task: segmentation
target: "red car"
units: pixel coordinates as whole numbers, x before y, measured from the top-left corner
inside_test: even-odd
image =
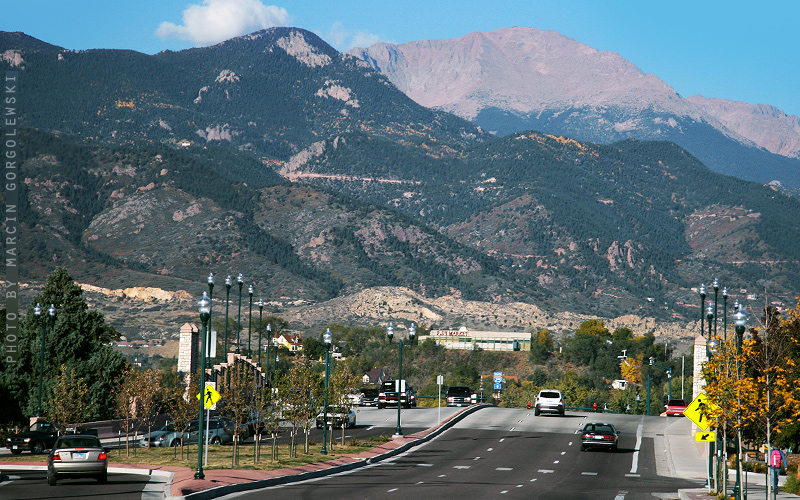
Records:
[[[669,400],[665,406],[665,416],[683,416],[686,409],[687,405],[686,401],[681,399],[673,399]]]

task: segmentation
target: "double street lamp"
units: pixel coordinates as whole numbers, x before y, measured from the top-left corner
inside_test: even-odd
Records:
[[[224,342],[223,356],[227,359],[228,345],[228,320],[229,304],[229,300],[230,290],[232,286],[232,279],[230,275],[228,275],[225,280],[226,294],[226,302],[225,319]]]
[[[251,352],[252,348],[251,337],[252,339],[252,304],[254,289],[252,283],[248,288],[249,300],[249,313],[248,336],[248,346],[247,344],[248,357],[252,356]]]
[[[205,378],[205,366],[206,362],[207,338],[208,323],[211,315],[211,300],[205,291],[198,303],[198,308],[202,325],[201,342],[200,385],[198,439],[198,456],[197,469],[194,475],[194,479],[204,479],[202,460],[203,456],[204,430]]]
[[[327,418],[328,414],[328,391],[330,375],[330,353],[332,342],[332,333],[328,327],[323,335],[323,341],[325,348],[325,368],[324,391],[323,396],[324,402],[323,425],[323,441],[321,451],[322,456],[327,454],[327,439],[328,422]]]
[[[736,481],[734,487],[735,500],[741,500],[741,441],[741,411],[739,403],[739,389],[738,385],[740,374],[740,362],[742,343],[742,338],[746,328],[747,318],[747,313],[741,308],[737,308],[733,316],[736,336],[736,362],[737,384],[737,458]]]
[[[408,386],[404,387],[403,386],[404,381],[402,377],[402,358],[404,343],[403,339],[399,339],[398,346],[399,357],[398,378],[396,383],[397,401],[397,423],[395,435],[402,436],[401,421],[402,395],[405,390],[408,400],[408,393],[407,395]],[[416,325],[412,322],[408,329],[409,342],[413,342],[416,332]],[[387,335],[389,339],[389,344],[393,343],[394,328],[392,323],[390,322],[387,327]]]
[[[46,317],[42,332],[42,338],[40,354],[39,392],[38,398],[37,418],[42,415],[43,380],[44,364],[45,339],[46,337],[48,320]],[[37,324],[42,313],[42,307],[38,302],[34,308],[34,314],[37,319]],[[56,308],[52,303],[48,310],[49,317],[55,320],[56,312]]]
[[[238,315],[237,326],[237,342],[236,353],[239,354],[240,352],[240,342],[241,320],[241,309],[242,289],[244,282],[244,277],[240,272],[237,278],[239,293]]]
[[[259,310],[259,314],[258,337],[258,354],[257,363],[260,368],[261,366],[261,362],[262,340],[262,317],[264,304],[263,299],[260,299],[258,304]]]

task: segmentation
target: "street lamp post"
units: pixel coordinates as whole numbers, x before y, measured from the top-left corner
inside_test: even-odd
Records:
[[[225,320],[224,341],[224,345],[223,356],[225,356],[225,360],[227,360],[228,344],[228,328],[229,298],[230,290],[232,286],[232,279],[230,275],[228,275],[225,280],[226,294],[226,301]]]
[[[722,291],[723,303],[723,340],[727,342],[727,306],[728,292],[726,286]]]
[[[38,400],[37,417],[41,417],[42,413],[43,382],[44,362],[45,341],[47,330],[47,318],[45,318],[42,330],[42,337],[40,353],[39,393]],[[37,324],[42,312],[42,308],[38,302],[34,308],[34,313],[37,319]],[[48,311],[49,316],[54,319],[56,314],[56,308],[52,303]]]
[[[213,309],[213,290],[215,283],[214,273],[209,273],[207,280],[209,290],[208,295],[211,302],[211,306]],[[210,358],[211,347],[210,345],[211,333],[210,335],[211,327],[211,308],[209,311],[209,345],[207,345],[208,352],[207,353],[207,358]],[[203,367],[204,370],[207,367],[203,366]]]
[[[259,367],[261,367],[261,362],[262,340],[262,317],[264,304],[263,299],[260,299],[258,304],[259,310],[259,314],[258,337],[258,357],[257,362]]]
[[[198,302],[198,308],[202,324],[201,343],[200,398],[199,410],[198,441],[198,456],[197,469],[194,476],[195,479],[204,479],[203,466],[202,461],[203,455],[204,433],[204,415],[205,393],[205,371],[208,328],[208,323],[211,311],[211,301],[205,291],[202,298]]]
[[[252,284],[248,286],[249,302],[249,314],[248,337],[248,355],[251,356],[251,352],[252,322],[252,301],[254,292],[254,288]]]
[[[324,401],[323,428],[323,440],[321,452],[322,455],[327,455],[327,437],[328,423],[327,419],[328,413],[328,391],[330,375],[330,351],[332,343],[332,333],[328,327],[323,335],[323,341],[325,348],[325,370],[324,391],[323,395]]]
[[[701,299],[701,303],[700,314],[701,320],[700,331],[701,335],[705,335],[704,326],[704,315],[706,292],[704,283],[703,285],[702,283],[699,289],[699,294]]]
[[[240,272],[237,278],[239,293],[238,315],[237,326],[237,342],[236,353],[239,354],[240,352],[240,342],[241,320],[241,307],[242,289],[244,282],[244,277]]]
[[[713,283],[714,295],[714,326],[713,330],[715,338],[717,335],[717,324],[718,312],[717,314],[718,308],[718,300],[719,284],[717,279],[714,279]]]
[[[743,309],[739,308],[734,313],[734,320],[736,339],[736,362],[737,384],[737,462],[736,479],[734,487],[735,500],[741,500],[741,427],[741,412],[739,402],[739,388],[738,384],[740,375],[740,362],[742,342],[742,338],[746,328],[747,314]]]
[[[272,337],[272,330],[271,325],[269,322],[266,327],[267,333],[267,337],[266,341],[267,343],[267,347],[266,362],[267,360],[266,369],[266,384],[269,385],[270,383],[270,364]]]
[[[402,385],[403,381],[402,374],[402,358],[404,343],[403,339],[400,339],[398,343],[399,358],[398,377],[397,385],[396,389],[398,401],[397,423],[395,435],[402,436],[401,421],[402,395]],[[391,321],[387,327],[387,334],[390,344],[393,342],[394,328]],[[416,328],[414,323],[411,323],[408,330],[409,332],[409,342],[413,342],[414,337],[416,333]]]
[[[671,393],[671,386],[672,372],[672,368],[667,366],[661,365],[654,362],[655,357],[649,357],[649,364],[652,366],[656,366],[664,369],[667,371],[668,381],[668,400],[672,400]]]
[[[709,303],[706,313],[706,317],[708,325],[707,348],[707,357],[709,360],[716,350],[717,343],[712,334],[712,321],[714,318],[714,311],[713,306]],[[715,441],[709,441],[708,469],[709,467],[708,484],[709,488],[712,488],[714,484],[714,473],[713,458],[715,454],[716,444],[716,430],[715,432]]]

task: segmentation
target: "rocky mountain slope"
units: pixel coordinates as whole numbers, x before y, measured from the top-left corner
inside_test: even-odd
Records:
[[[686,100],[655,75],[645,73],[613,51],[600,51],[555,32],[517,27],[485,33],[477,32],[455,39],[411,42],[399,45],[380,43],[367,48],[354,48],[350,52],[385,74],[410,97],[424,106],[450,111],[500,135],[532,129],[597,142],[609,142],[630,137],[673,141],[683,146],[714,170],[763,183],[777,181],[791,188],[800,188],[800,129],[797,118],[765,106],[751,106],[719,99],[711,100],[696,96]]]

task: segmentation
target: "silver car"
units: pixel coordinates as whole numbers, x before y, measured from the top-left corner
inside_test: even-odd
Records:
[[[58,438],[48,457],[47,481],[50,486],[54,486],[59,479],[73,477],[95,477],[99,483],[105,483],[107,479],[108,460],[106,452],[98,438],[90,435],[65,435]]]

